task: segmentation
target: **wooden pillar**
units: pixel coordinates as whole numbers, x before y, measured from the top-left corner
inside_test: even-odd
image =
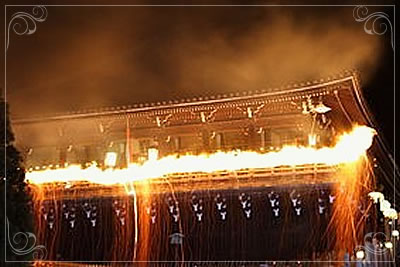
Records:
[[[178,135],[177,137],[174,137],[174,148],[176,152],[179,152],[181,148],[181,139]]]
[[[223,136],[223,134],[222,133],[218,133],[216,136],[216,143],[217,149],[222,149],[224,145]]]

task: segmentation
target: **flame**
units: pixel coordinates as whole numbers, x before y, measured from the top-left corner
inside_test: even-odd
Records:
[[[339,254],[338,259],[342,259],[345,251],[351,251],[362,237],[364,233],[363,223],[366,219],[360,215],[357,205],[365,192],[369,192],[372,187],[373,180],[370,175],[370,167],[366,152],[372,144],[375,130],[366,126],[355,126],[352,130],[339,136],[334,146],[318,148],[313,147],[287,146],[278,151],[265,153],[250,151],[241,151],[219,152],[211,154],[189,155],[175,155],[158,159],[157,151],[152,150],[149,160],[142,164],[129,164],[128,168],[120,169],[111,168],[103,169],[98,167],[94,164],[84,169],[79,165],[71,165],[63,168],[38,170],[26,173],[26,180],[34,190],[34,205],[37,236],[41,243],[47,240],[49,244],[49,259],[55,258],[55,235],[46,238],[47,227],[40,210],[45,199],[45,191],[50,192],[50,197],[57,198],[53,185],[59,187],[58,183],[65,183],[65,188],[69,187],[75,182],[88,182],[93,184],[110,185],[123,185],[127,194],[120,196],[120,200],[127,208],[126,222],[135,221],[121,228],[118,218],[113,217],[113,230],[114,234],[112,250],[113,260],[129,258],[132,252],[129,248],[134,247],[133,260],[149,260],[150,251],[148,249],[152,241],[149,222],[149,215],[144,208],[139,206],[136,200],[136,181],[141,181],[144,186],[140,188],[142,203],[151,202],[151,195],[150,180],[176,173],[191,173],[196,172],[209,173],[221,171],[237,171],[247,169],[256,169],[313,164],[340,165],[339,172],[339,179],[335,189],[337,198],[334,205],[334,211],[327,231],[335,231],[337,238],[334,245]],[[395,211],[385,202],[384,206],[387,217],[396,217]],[[377,193],[370,193],[370,197],[381,201],[385,198]],[[135,196],[132,203],[130,194]],[[174,192],[172,186],[169,182],[170,190]],[[135,220],[130,216],[137,216]]]
[[[134,163],[123,169],[108,168],[104,169],[98,167],[94,164],[84,169],[79,165],[71,165],[64,168],[40,170],[26,173],[26,181],[31,184],[60,183],[67,183],[84,181],[96,184],[109,185],[125,185],[136,181],[159,178],[176,173],[194,173],[196,172],[209,173],[221,171],[235,171],[247,169],[252,169],[269,168],[281,166],[291,166],[311,164],[320,164],[333,165],[354,162],[364,155],[368,149],[372,144],[373,138],[376,133],[374,129],[366,126],[355,126],[351,132],[342,134],[337,140],[336,145],[329,147],[316,148],[312,147],[290,146],[285,146],[281,150],[273,152],[263,153],[251,151],[240,151],[218,152],[210,154],[190,155],[191,154],[169,156],[158,159],[151,159],[141,164]]]

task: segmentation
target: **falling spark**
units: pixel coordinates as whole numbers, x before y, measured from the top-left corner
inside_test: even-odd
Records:
[[[339,237],[336,242],[336,248],[340,255],[344,251],[350,251],[355,245],[359,236],[354,236],[362,220],[357,214],[357,206],[353,204],[359,202],[363,193],[370,189],[372,183],[370,175],[366,175],[368,171],[368,160],[366,156],[366,152],[372,144],[375,130],[365,126],[355,126],[352,130],[339,136],[334,146],[318,148],[314,146],[303,147],[297,146],[285,146],[279,151],[264,153],[245,151],[215,152],[211,154],[189,155],[177,155],[158,158],[157,151],[152,149],[148,160],[142,164],[128,163],[128,167],[123,169],[108,168],[103,169],[93,164],[84,169],[79,165],[69,165],[63,168],[49,169],[40,169],[26,173],[26,180],[33,190],[34,194],[34,207],[36,219],[38,240],[45,241],[46,226],[41,216],[40,208],[47,197],[56,199],[59,192],[53,189],[61,184],[63,189],[74,188],[75,183],[85,182],[107,186],[114,189],[116,185],[124,186],[126,194],[120,197],[122,202],[126,205],[127,213],[126,221],[134,221],[133,225],[129,223],[122,228],[118,218],[114,218],[114,229],[115,235],[112,251],[114,260],[128,257],[130,248],[133,244],[133,260],[148,260],[149,254],[147,243],[150,244],[149,216],[144,209],[137,209],[137,203],[131,203],[130,198],[134,195],[136,200],[136,181],[141,183],[141,196],[144,202],[150,203],[151,195],[150,180],[160,178],[177,173],[210,173],[222,171],[235,171],[253,169],[263,169],[284,166],[296,166],[312,164],[339,165],[339,177],[336,190],[337,195],[330,227]],[[137,240],[139,232],[142,246],[137,247]],[[49,258],[55,258],[55,252],[51,249]],[[56,241],[50,239],[50,244]],[[171,187],[171,194],[175,190]]]

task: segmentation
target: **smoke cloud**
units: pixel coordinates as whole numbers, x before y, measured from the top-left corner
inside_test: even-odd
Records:
[[[334,75],[345,69],[359,69],[364,81],[373,73],[381,51],[382,39],[365,33],[362,25],[354,20],[352,7],[293,8],[285,7],[134,7],[127,8],[109,7],[48,7],[48,17],[46,21],[37,25],[37,32],[30,36],[18,36],[11,33],[10,46],[7,56],[7,96],[15,118],[27,117],[34,113],[38,114],[70,111],[92,108],[179,99],[192,97],[271,88],[297,81],[306,81]]]

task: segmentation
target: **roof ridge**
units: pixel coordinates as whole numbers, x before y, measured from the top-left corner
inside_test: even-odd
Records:
[[[291,89],[302,88],[309,86],[324,85],[324,83],[328,83],[334,81],[338,81],[344,78],[351,77],[355,77],[359,84],[359,75],[357,70],[345,70],[334,76],[328,76],[324,78],[314,79],[312,81],[290,82],[278,87],[274,87],[252,90],[222,93],[214,95],[209,95],[197,96],[189,98],[189,97],[171,100],[155,101],[143,103],[138,103],[126,105],[107,106],[96,108],[88,108],[63,112],[57,112],[49,114],[40,114],[34,115],[28,118],[13,118],[13,122],[17,122],[27,120],[43,119],[44,120],[54,117],[62,117],[74,115],[79,115],[93,113],[127,111],[135,109],[157,107],[165,107],[169,105],[180,104],[190,104],[205,101],[220,100],[250,96],[249,97],[272,93],[284,93]]]

